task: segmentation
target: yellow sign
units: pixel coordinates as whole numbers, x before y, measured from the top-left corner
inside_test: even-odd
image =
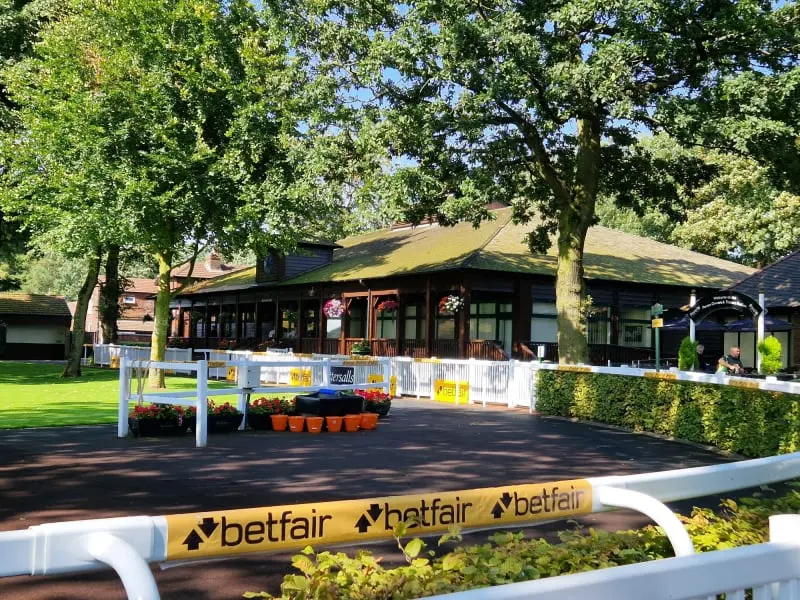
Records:
[[[464,404],[469,404],[469,385],[468,381],[460,381],[458,385],[458,396],[456,393],[456,382],[451,380],[444,380],[438,379],[434,381],[434,401]]]
[[[208,368],[225,368],[226,366],[226,362],[224,361],[209,361],[208,364]]]
[[[377,361],[368,357],[363,359],[356,359],[355,357],[351,357],[351,359],[342,361],[342,366],[368,366],[381,364]]]
[[[416,358],[412,361],[414,362],[425,363],[442,363],[441,359],[429,358]]]
[[[167,561],[301,548],[310,545],[322,545],[390,538],[395,524],[406,521],[412,534],[445,531],[453,525],[468,529],[534,522],[587,514],[592,511],[592,487],[586,479],[546,483],[369,499],[257,508],[189,514],[167,515]]]
[[[650,378],[666,380],[677,380],[677,373],[669,372],[663,372],[647,371],[643,374],[645,378]]]
[[[312,385],[312,370],[309,368],[290,368],[290,386],[305,386],[307,387]]]
[[[558,365],[556,369],[560,371],[573,372],[591,372],[591,367],[587,366],[571,365]]]
[[[760,389],[760,381],[738,379],[736,378],[731,378],[728,383],[730,385],[736,387],[748,389]]]
[[[227,369],[226,380],[229,381],[236,381],[237,377],[237,368],[235,367],[228,367]]]
[[[110,368],[115,369],[119,369],[120,367],[120,357],[118,356],[112,356],[110,360]]]
[[[393,398],[397,396],[397,379],[395,375],[390,376],[390,381],[389,396]],[[383,374],[369,374],[367,381],[369,383],[380,383],[384,382]],[[379,391],[383,391],[381,388]]]
[[[663,326],[663,318],[653,318],[651,322],[651,324],[652,328],[662,328]]]

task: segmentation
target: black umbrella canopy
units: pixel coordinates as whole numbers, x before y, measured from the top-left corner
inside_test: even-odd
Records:
[[[757,322],[753,319],[741,319],[727,324],[726,331],[747,332],[753,332],[757,330]],[[782,320],[774,318],[770,316],[765,316],[765,331],[790,331],[792,328],[792,324]]]
[[[665,321],[663,325],[663,329],[673,329],[688,330],[690,325],[690,320],[688,315],[684,314],[683,316],[675,320],[669,321]],[[726,329],[725,326],[714,321],[705,320],[696,325],[696,330],[701,331],[722,331]]]

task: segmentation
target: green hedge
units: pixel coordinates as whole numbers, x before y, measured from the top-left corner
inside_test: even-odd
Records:
[[[293,558],[292,564],[297,572],[286,575],[281,586],[281,600],[402,600],[637,563],[673,556],[672,547],[660,528],[649,526],[639,530],[612,533],[590,529],[580,529],[560,533],[560,543],[553,544],[543,539],[526,539],[522,533],[501,533],[491,537],[489,543],[456,548],[443,554],[425,550],[425,545],[418,537],[407,542],[400,540],[408,531],[402,523],[394,531],[408,564],[394,568],[382,566],[381,560],[368,551],[360,550],[352,558],[344,553],[315,552],[310,548]],[[766,542],[768,538],[768,516],[776,514],[789,514],[800,512],[800,493],[795,489],[779,497],[761,498],[760,494],[736,502],[724,499],[721,512],[695,508],[691,517],[681,517],[698,551],[709,551]],[[274,598],[267,592],[248,592],[245,598]],[[459,542],[459,536],[446,536]]]
[[[792,452],[800,449],[800,396],[727,386],[651,378],[575,372],[540,370],[539,375],[536,409],[539,413],[595,421],[712,445],[724,450],[752,457],[760,457]]]

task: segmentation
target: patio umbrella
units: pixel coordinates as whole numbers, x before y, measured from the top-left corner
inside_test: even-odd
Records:
[[[752,319],[741,319],[727,324],[726,331],[747,332],[752,332],[756,331],[757,327],[756,321]],[[792,324],[785,321],[768,316],[765,316],[765,331],[790,331],[792,328]]]
[[[688,330],[689,328],[690,320],[688,315],[686,314],[677,319],[672,321],[665,321],[663,325],[663,329],[669,329]],[[705,320],[696,325],[696,330],[701,331],[720,331],[725,330],[725,326],[714,321]]]

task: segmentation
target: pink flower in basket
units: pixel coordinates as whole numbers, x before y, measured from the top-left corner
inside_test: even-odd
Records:
[[[323,306],[323,312],[327,318],[336,319],[342,317],[345,311],[344,303],[340,300],[335,298],[330,298]]]
[[[399,309],[399,302],[395,300],[387,300],[378,304],[376,308],[377,312],[392,311]]]

